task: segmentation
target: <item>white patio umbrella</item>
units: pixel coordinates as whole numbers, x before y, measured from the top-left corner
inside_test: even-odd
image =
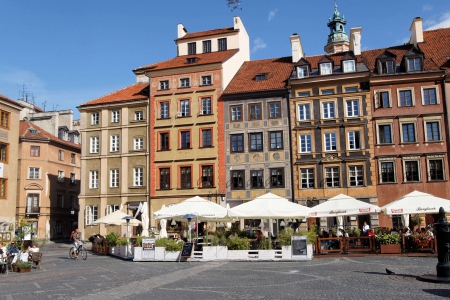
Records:
[[[142,212],[141,216],[142,222],[142,227],[143,229],[141,235],[145,237],[149,236],[149,230],[148,232],[149,223],[148,206],[147,202],[143,202],[145,203],[142,205],[141,213]]]
[[[378,206],[358,200],[350,196],[342,194],[336,196],[329,199],[325,202],[311,208],[311,213],[310,211],[309,217],[333,217],[351,215],[360,215],[364,214],[377,213],[380,209]]]
[[[125,219],[122,218],[129,216],[127,214],[119,210],[118,210],[101,218],[95,221],[94,224],[98,224],[117,225],[126,225],[127,223]],[[137,226],[141,224],[141,221],[140,221],[136,219],[131,219],[129,225],[132,226]]]
[[[160,238],[167,238],[168,236],[166,228],[167,223],[167,219],[160,219],[160,228],[161,226],[160,233]]]
[[[420,214],[431,213],[429,214],[439,213],[439,208],[443,207],[446,212],[450,212],[450,200],[434,196],[430,194],[422,192],[416,190],[410,193],[403,196],[397,200],[383,206],[381,209],[386,211],[387,215],[394,215],[401,214],[399,215],[410,214]]]

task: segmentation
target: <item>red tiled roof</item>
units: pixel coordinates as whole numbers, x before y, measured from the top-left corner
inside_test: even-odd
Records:
[[[327,57],[333,60],[334,66],[336,66],[341,65],[341,61],[345,56],[345,59],[348,59],[348,56],[346,56],[348,52],[340,52],[342,53],[331,54],[327,54],[305,57],[305,58],[311,65],[311,69],[318,69],[319,67],[318,65],[320,60],[324,58],[325,57]],[[362,62],[362,58],[360,56],[356,56],[357,63],[358,63]]]
[[[231,50],[223,51],[206,53],[191,55],[179,56],[172,59],[160,62],[155,63],[145,66],[137,68],[136,70],[142,70],[147,69],[151,71],[183,67],[187,67],[207,64],[224,62],[232,56],[239,50],[233,49]],[[187,58],[197,58],[197,61],[194,63],[187,63]]]
[[[52,141],[69,146],[79,149],[81,149],[81,145],[79,144],[75,144],[69,141],[62,140],[54,136],[33,123],[32,123],[28,121],[22,121],[24,120],[20,121],[19,132],[19,137],[21,138],[41,140],[47,140]],[[38,134],[33,134],[29,131],[30,127],[36,130]]]
[[[134,84],[117,91],[111,93],[102,97],[98,98],[82,104],[81,106],[86,106],[103,104],[112,103],[124,102],[138,100],[143,100],[149,98],[145,95],[141,93],[149,86],[148,83],[140,83],[138,84]]]
[[[244,63],[239,70],[224,92],[224,94],[230,94],[250,92],[280,89],[286,88],[288,78],[289,78],[293,69],[292,58],[290,57],[283,57],[281,58],[276,58],[261,60],[249,61]],[[255,81],[255,76],[259,74],[266,74],[267,78],[265,80]]]
[[[450,62],[448,58],[450,58],[450,28],[443,28],[434,30],[424,31],[424,43],[420,43],[419,47],[424,53],[427,58],[433,61],[436,65],[445,70],[450,71]]]
[[[15,101],[1,94],[0,95],[0,99],[5,101],[10,102],[10,103],[20,107],[22,107],[22,105],[21,105]]]
[[[188,39],[214,35],[228,33],[233,32],[235,31],[234,27],[227,27],[229,28],[224,28],[209,30],[191,33],[188,33],[184,36],[176,40]]]

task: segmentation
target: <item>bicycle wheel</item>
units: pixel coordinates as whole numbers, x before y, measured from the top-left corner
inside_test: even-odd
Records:
[[[75,251],[75,247],[72,246],[69,251],[69,258],[74,259],[75,257],[73,253]]]
[[[87,250],[83,247],[80,251],[81,255],[84,261],[85,260],[87,259]]]

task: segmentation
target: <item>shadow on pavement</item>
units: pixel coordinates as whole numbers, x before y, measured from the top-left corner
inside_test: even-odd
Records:
[[[423,291],[430,294],[447,298],[450,298],[450,290],[448,289],[423,289]]]

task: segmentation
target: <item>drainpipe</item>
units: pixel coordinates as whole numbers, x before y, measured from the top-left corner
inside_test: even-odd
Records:
[[[147,194],[148,214],[149,218],[149,227],[151,223],[151,220],[153,217],[151,213],[151,205],[150,207],[151,201],[151,152],[150,131],[150,115],[151,117],[150,111],[151,85],[151,76],[147,75],[147,71],[145,71],[144,74],[149,80],[149,93],[148,97],[147,116],[147,137],[148,135],[147,141],[148,139],[147,144],[148,145],[147,149],[148,153],[147,160],[148,171]]]
[[[291,197],[292,197],[291,201],[295,203],[295,196],[294,177],[293,173],[294,169],[294,160],[292,148],[292,129],[291,116],[290,101],[291,97],[290,86],[290,79],[288,79],[287,96],[288,119],[288,124],[289,143],[290,163],[291,186],[291,193],[292,193]]]

